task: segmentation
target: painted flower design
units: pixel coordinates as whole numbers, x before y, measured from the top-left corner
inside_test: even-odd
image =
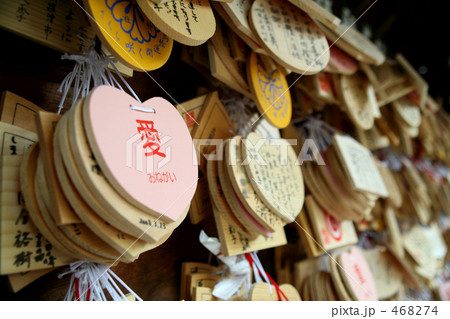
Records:
[[[272,71],[270,74],[266,73],[259,60],[258,62],[258,69],[257,73],[260,87],[265,96],[267,100],[274,109],[274,110],[279,111],[284,108],[286,103],[284,94],[283,85],[277,71]],[[273,113],[276,115],[276,112]]]
[[[142,12],[135,0],[105,0],[106,5],[110,10],[113,17],[116,21],[120,23],[121,29],[126,33],[130,35],[131,39],[140,43],[149,42],[156,37],[159,31]]]

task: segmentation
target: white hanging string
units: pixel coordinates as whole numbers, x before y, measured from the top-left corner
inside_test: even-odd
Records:
[[[336,129],[325,122],[320,120],[313,117],[307,117],[299,122],[293,121],[296,125],[299,133],[304,139],[312,139],[320,151],[325,151],[333,142],[333,135],[340,132]]]
[[[69,264],[70,270],[58,275],[59,279],[68,274],[71,274],[69,287],[64,300],[67,301],[77,300],[84,301],[88,300],[97,301],[106,301],[108,300],[104,292],[105,289],[114,301],[126,301],[127,298],[118,285],[117,282],[136,298],[136,300],[142,301],[142,299],[121,280],[115,273],[110,270],[108,266],[96,263],[81,261],[76,261],[76,262]]]
[[[201,243],[206,248],[227,266],[227,270],[224,274],[225,277],[215,285],[212,294],[216,297],[223,300],[229,300],[234,295],[238,295],[242,287],[242,294],[246,300],[248,298],[248,294],[251,284],[251,273],[250,266],[244,255],[239,255],[227,257],[223,256],[221,249],[221,244],[217,238],[207,236],[207,234],[202,230],[199,236],[199,240]]]
[[[237,127],[235,127],[237,134],[241,136],[246,137],[252,130],[252,118],[257,114],[252,111],[256,106],[254,102],[246,97],[234,96],[227,99],[221,100],[227,112],[233,123],[236,123]]]
[[[250,255],[252,256],[253,260],[253,272],[255,277],[255,281],[257,282],[261,282],[263,281],[260,276],[261,273],[263,277],[265,282],[269,285],[269,291],[271,296],[272,294],[272,285],[262,265],[257,254],[257,252],[251,252]]]
[[[58,115],[61,112],[64,102],[71,87],[73,84],[73,90],[72,107],[78,99],[86,97],[91,89],[91,83],[94,88],[102,85],[106,85],[116,87],[123,91],[125,91],[113,75],[108,67],[110,65],[129,91],[139,103],[141,103],[138,97],[117,69],[115,65],[117,61],[114,57],[97,53],[95,49],[94,42],[91,42],[88,50],[83,53],[83,55],[70,55],[66,53],[61,57],[64,60],[72,60],[76,62],[73,71],[68,74],[62,82],[57,91],[63,94],[58,107]],[[83,38],[82,40],[86,42]]]

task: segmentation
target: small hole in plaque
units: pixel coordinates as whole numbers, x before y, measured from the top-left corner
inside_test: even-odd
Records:
[[[150,109],[149,109],[142,107],[131,105],[130,104],[130,109],[136,111],[138,111],[146,113],[154,113],[155,115],[156,111],[154,108]]]

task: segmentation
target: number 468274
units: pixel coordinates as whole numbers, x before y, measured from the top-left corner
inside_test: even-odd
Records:
[[[432,307],[430,306],[404,306],[398,307],[396,306],[390,311],[396,315],[429,315],[427,314],[433,315],[431,314],[437,315],[438,311],[437,306]]]

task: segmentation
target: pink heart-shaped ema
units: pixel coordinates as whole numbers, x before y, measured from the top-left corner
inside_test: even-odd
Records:
[[[195,192],[198,178],[198,171],[197,160],[191,136],[184,121],[174,106],[163,98],[155,97],[141,104],[128,94],[116,88],[105,86],[101,86],[94,89],[86,99],[83,114],[85,128],[92,151],[105,176],[117,191],[132,204],[146,212],[169,222],[177,220],[189,204]]]
[[[352,247],[351,251],[342,253],[340,257],[340,260],[342,268],[340,272],[344,280],[352,291],[352,295],[359,301],[374,301],[378,300],[375,282],[372,274],[365,258],[359,248],[355,247]]]

